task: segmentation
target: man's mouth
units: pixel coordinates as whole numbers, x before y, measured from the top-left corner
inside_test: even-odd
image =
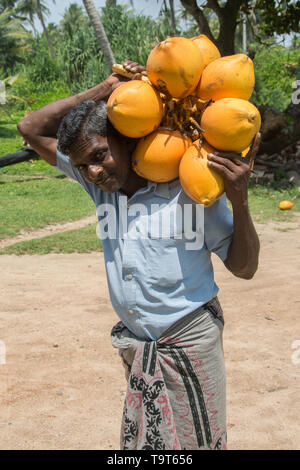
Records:
[[[114,174],[109,174],[111,175],[106,175],[105,177],[98,180],[97,181],[95,184],[98,186],[105,186],[108,182],[109,184],[110,180],[114,177]]]

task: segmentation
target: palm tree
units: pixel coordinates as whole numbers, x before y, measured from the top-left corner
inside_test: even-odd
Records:
[[[93,0],[83,0],[84,5],[99,42],[101,48],[105,59],[108,66],[111,71],[112,65],[116,62],[107,37],[98,13],[94,4]]]
[[[51,55],[54,61],[55,59],[56,61],[56,56],[54,50],[52,42],[45,23],[43,14],[41,0],[33,0],[36,8],[37,15],[42,25],[44,33],[46,37],[49,47]]]
[[[173,31],[176,36],[176,30],[177,32],[176,25],[176,21],[174,5],[174,0],[169,0],[170,10],[172,26]]]
[[[13,17],[13,11],[9,9],[4,9],[0,14],[0,67],[11,67],[15,63],[22,52],[27,45],[27,41],[29,38],[29,33],[25,31],[21,24],[19,20]]]
[[[36,6],[33,0],[20,0],[15,7],[15,9],[16,15],[20,16],[20,15],[25,17],[30,24],[33,29],[35,34],[37,34],[36,27],[35,29],[34,19],[37,13],[36,8]],[[47,6],[43,3],[41,3],[41,8],[43,15],[48,15],[50,12]],[[8,1],[10,0],[5,0]]]
[[[0,13],[1,13],[5,10],[9,9],[12,14],[15,7],[16,0],[0,0]]]
[[[78,29],[84,22],[85,25],[88,21],[87,17],[84,15],[83,10],[81,6],[75,3],[71,3],[68,9],[65,10],[62,20],[60,21],[59,28],[71,38]]]
[[[15,9],[16,14],[23,15],[28,18],[29,23],[30,23],[36,33],[34,25],[34,20],[35,16],[37,16],[42,25],[43,30],[48,43],[51,55],[54,61],[56,57],[51,39],[45,23],[44,16],[45,14],[49,14],[50,12],[44,0],[20,0],[16,6]],[[56,0],[52,0],[54,4]],[[4,0],[7,1],[12,1],[10,0]]]

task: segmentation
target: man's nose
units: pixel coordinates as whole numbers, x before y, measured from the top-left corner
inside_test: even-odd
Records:
[[[100,174],[103,172],[103,168],[101,166],[97,165],[89,165],[88,168],[88,174],[91,179],[95,179],[100,176]]]

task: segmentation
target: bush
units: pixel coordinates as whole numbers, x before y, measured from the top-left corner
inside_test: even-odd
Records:
[[[285,110],[290,102],[294,90],[291,86],[296,79],[297,67],[300,56],[300,49],[287,48],[277,45],[270,45],[270,47],[262,46],[259,47],[254,59],[256,78],[256,82],[255,91],[251,100],[257,105],[261,105],[277,109],[281,111]]]

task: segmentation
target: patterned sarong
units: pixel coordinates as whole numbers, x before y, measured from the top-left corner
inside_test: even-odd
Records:
[[[224,322],[221,308],[217,297],[204,306],[189,314],[166,330],[157,341],[140,341],[120,321],[111,331],[112,346],[118,348],[125,367],[128,384],[124,407],[121,431],[121,450],[161,450],[226,449],[226,402],[225,371],[222,338]]]

